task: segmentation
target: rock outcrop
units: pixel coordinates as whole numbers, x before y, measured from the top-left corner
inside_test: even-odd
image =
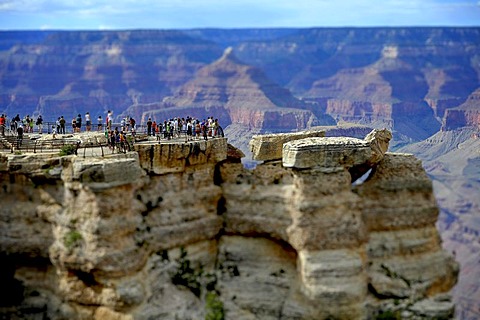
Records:
[[[387,314],[413,318],[452,318],[454,307],[447,294],[456,282],[458,267],[452,258],[442,250],[435,224],[438,212],[432,192],[432,186],[419,161],[410,155],[385,153],[391,134],[387,131],[375,131],[365,139],[308,137],[309,133],[281,136],[265,140],[273,156],[252,170],[244,168],[239,159],[242,155],[221,138],[183,143],[144,143],[135,145],[135,152],[99,158],[49,155],[1,155],[0,168],[4,203],[0,210],[0,245],[4,272],[1,276],[12,295],[0,303],[0,314],[5,317],[30,318],[42,316],[54,319],[195,319],[223,315],[227,319],[368,319]],[[367,181],[353,186],[351,169],[364,164],[372,169]],[[257,138],[258,149],[262,150],[262,139]]]
[[[313,130],[311,131],[307,131],[295,133],[287,134],[274,134],[254,135],[250,142],[250,150],[251,150],[253,159],[260,161],[280,160],[282,157],[282,152],[283,144],[293,140],[297,140],[310,137],[325,137],[325,131],[319,130]]]
[[[445,116],[443,122],[442,130],[453,130],[464,127],[469,127],[480,128],[480,89],[478,89],[470,95],[465,102],[456,108],[449,109],[445,112]]]

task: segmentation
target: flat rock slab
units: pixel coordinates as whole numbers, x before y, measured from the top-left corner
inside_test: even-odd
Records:
[[[265,161],[280,160],[282,157],[282,150],[283,144],[291,141],[296,140],[312,137],[325,137],[325,131],[323,130],[321,131],[307,131],[292,133],[285,133],[262,135],[255,135],[253,136],[249,146],[252,153],[252,159],[260,161]]]
[[[283,145],[283,166],[301,169],[314,168],[336,168],[340,167],[349,168],[366,162],[372,157],[372,149],[367,141],[355,138],[341,137],[326,137],[322,138],[307,138],[288,142]]]

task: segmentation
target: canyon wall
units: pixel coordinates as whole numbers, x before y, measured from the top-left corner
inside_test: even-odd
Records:
[[[442,248],[435,224],[438,214],[431,182],[413,155],[385,153],[392,134],[384,131],[371,133],[364,139],[333,137],[322,138],[323,132],[288,135],[258,136],[250,143],[256,158],[265,161],[250,171],[240,163],[242,154],[222,138],[184,143],[144,143],[135,145],[135,152],[95,158],[49,154],[2,154],[0,164],[3,204],[0,210],[2,281],[9,286],[2,290],[0,313],[4,317],[30,319],[40,316],[56,319],[195,319],[222,314],[228,319],[366,319],[390,315],[406,318],[453,318],[454,306],[447,294],[457,281],[458,265]],[[371,170],[366,181],[351,183],[366,169]]]
[[[448,110],[460,106],[479,86],[480,29],[447,27],[401,27],[397,28],[345,28],[198,30],[76,31],[1,31],[0,44],[0,111],[11,116],[41,113],[46,120],[52,120],[63,114],[67,119],[79,113],[106,116],[107,110],[113,110],[117,121],[121,116],[132,115],[140,124],[150,114],[160,117],[171,116],[185,117],[189,114],[175,114],[173,107],[185,107],[180,113],[196,109],[201,119],[210,116],[209,108],[226,108],[222,114],[224,127],[230,123],[247,123],[253,130],[259,127],[268,132],[304,129],[312,114],[324,124],[333,124],[332,118],[366,124],[378,128],[387,127],[393,130],[395,138],[414,141],[425,139],[439,130],[442,118],[446,115],[454,121],[460,115],[448,114]],[[229,47],[237,58],[222,59],[222,53]]]

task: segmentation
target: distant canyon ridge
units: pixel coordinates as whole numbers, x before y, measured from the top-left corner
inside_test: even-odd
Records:
[[[123,116],[133,116],[140,124],[149,117],[162,122],[165,118],[193,116],[198,118],[215,117],[225,129],[229,142],[241,149],[248,157],[248,142],[253,134],[298,131],[318,126],[340,125],[352,135],[364,135],[366,128],[387,128],[394,133],[389,149],[413,153],[420,158],[434,185],[435,196],[441,209],[438,225],[446,248],[456,253],[461,269],[455,295],[458,317],[478,316],[480,255],[480,79],[480,27],[404,27],[396,28],[222,29],[106,31],[0,31],[0,112],[10,116],[40,115],[51,121],[63,114],[67,119],[89,112],[95,120],[100,114],[104,119],[108,110],[112,110],[118,123]]]
[[[394,131],[394,142],[410,142],[424,139],[438,131],[442,125],[448,129],[480,122],[478,108],[461,107],[467,98],[480,88],[480,28],[439,28],[338,28],[286,29],[233,29],[102,31],[17,31],[0,32],[0,110],[10,115],[41,114],[48,119],[63,115],[68,118],[80,113],[90,112],[94,118],[112,109],[117,117],[129,115],[142,122],[149,116],[159,118],[190,115],[200,117],[214,116],[219,118],[224,127],[233,124],[244,126],[251,130],[286,131],[302,129],[312,125],[335,124],[338,120],[386,127]]]

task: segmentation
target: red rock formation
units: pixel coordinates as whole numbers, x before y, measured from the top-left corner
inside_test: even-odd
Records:
[[[270,130],[288,130],[303,129],[313,124],[315,120],[314,114],[306,108],[306,104],[292,96],[288,90],[277,85],[270,80],[258,69],[240,62],[234,55],[231,48],[228,48],[220,59],[198,71],[194,79],[188,82],[174,95],[165,99],[164,104],[179,107],[204,109],[208,117],[208,108],[215,108],[218,112],[219,108],[224,108],[230,117],[229,121],[222,121],[226,125],[233,123],[238,123],[249,127]]]
[[[471,126],[476,127],[480,127],[480,89],[478,89],[472,93],[464,103],[458,107],[453,109],[446,110],[445,116],[443,120],[442,130],[451,130],[462,127]]]

